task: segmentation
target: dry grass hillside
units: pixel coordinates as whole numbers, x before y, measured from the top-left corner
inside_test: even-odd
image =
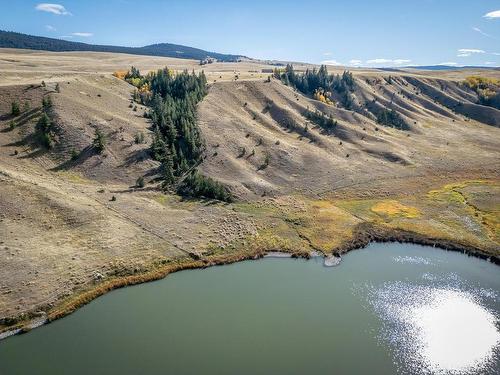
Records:
[[[208,143],[207,159],[203,166],[205,172],[233,186],[242,196],[283,194],[297,191],[319,195],[355,184],[372,183],[383,180],[389,181],[387,189],[398,190],[391,182],[394,178],[449,174],[498,174],[499,130],[479,121],[471,120],[423,94],[419,87],[445,85],[440,81],[403,75],[394,79],[391,85],[376,82],[384,79],[361,75],[356,75],[358,87],[355,93],[360,109],[350,111],[307,98],[275,80],[269,82],[251,81],[224,83],[212,86],[209,94],[200,106],[200,123]],[[489,122],[495,125],[500,122],[500,111],[473,104],[474,97],[452,81],[445,84],[449,100],[461,101],[471,108],[467,115],[485,116]],[[406,118],[411,127],[407,132],[379,125],[363,104],[374,102],[378,105],[394,108]],[[320,110],[338,120],[338,125],[332,133],[328,133],[303,116],[307,108]],[[269,157],[269,165],[264,168],[265,157]]]
[[[355,70],[355,105],[351,111],[309,98],[273,79],[266,83],[268,65],[259,62],[217,63],[204,66],[210,86],[208,94],[198,106],[198,122],[206,143],[205,158],[199,170],[229,186],[237,199],[230,204],[205,200],[186,200],[158,188],[158,164],[148,153],[151,136],[150,125],[143,115],[145,107],[131,101],[132,86],[111,74],[134,65],[143,70],[163,68],[202,70],[196,61],[103,53],[54,53],[8,50],[0,51],[0,332],[56,318],[112,288],[162,277],[171,271],[258,256],[273,249],[305,255],[314,250],[327,254],[343,252],[372,240],[396,239],[435,244],[500,260],[500,111],[476,104],[477,95],[460,83],[470,74],[498,77],[498,71],[423,72],[411,70],[399,72]],[[42,113],[42,99],[51,97],[54,126],[54,147],[49,150],[40,145],[35,126]],[[377,124],[375,113],[379,107],[396,109],[410,126],[406,131]],[[339,121],[334,131],[326,132],[305,117],[306,110],[317,109]],[[105,150],[99,154],[92,145],[96,129],[101,130],[107,139]],[[10,115],[12,101],[20,101],[21,114]],[[138,177],[145,177],[145,188],[135,187]],[[144,134],[144,142],[136,142],[138,134]]]

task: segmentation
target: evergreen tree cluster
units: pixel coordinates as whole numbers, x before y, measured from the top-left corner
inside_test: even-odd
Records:
[[[148,116],[151,120],[153,129],[153,138],[151,146],[151,152],[154,159],[161,162],[161,174],[164,187],[169,187],[180,180],[187,173],[178,190],[182,195],[202,196],[226,201],[230,201],[230,194],[223,185],[197,172],[195,168],[201,161],[205,145],[199,128],[196,122],[196,106],[207,93],[207,81],[204,73],[190,73],[186,70],[176,75],[166,67],[143,77],[137,69],[132,68],[125,79],[139,82],[140,101],[151,108]]]
[[[163,169],[170,168],[167,174],[171,173],[175,176],[180,176],[192,167],[199,163],[205,146],[199,129],[196,123],[196,105],[206,94],[206,78],[203,72],[198,75],[190,74],[186,71],[180,74],[172,75],[168,69],[163,69],[145,78],[151,90],[152,99],[148,103],[151,107],[150,117],[153,124],[154,135],[151,149],[154,158],[164,164]]]
[[[132,66],[130,70],[129,70],[125,76],[125,79],[137,78],[141,78],[140,71],[136,67]]]
[[[209,177],[204,176],[194,169],[184,180],[180,186],[179,185],[178,193],[182,195],[193,196],[200,196],[208,198],[215,199],[227,202],[232,202],[232,196],[225,186],[219,182]]]
[[[392,109],[389,110],[385,108],[380,111],[377,117],[377,123],[386,126],[395,128],[401,130],[408,130],[409,128],[408,124],[404,120],[399,113]]]
[[[325,130],[329,132],[333,130],[338,124],[337,120],[334,120],[332,116],[328,116],[318,110],[314,111],[314,112],[308,109],[307,110],[305,114],[305,117],[319,126]]]
[[[275,68],[274,76],[279,79],[285,84],[295,88],[307,95],[312,95],[316,92],[337,93],[343,106],[348,109],[352,109],[353,103],[351,94],[356,85],[353,75],[348,71],[344,71],[342,75],[336,74],[329,74],[325,65],[321,65],[319,69],[314,68],[311,70],[307,69],[303,75],[295,72],[293,65],[287,64],[284,72]]]

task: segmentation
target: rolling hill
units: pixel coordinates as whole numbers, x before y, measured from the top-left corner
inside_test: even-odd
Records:
[[[29,35],[15,32],[3,31],[0,30],[0,48],[11,48],[41,50],[56,52],[83,51],[125,53],[139,55],[155,56],[202,60],[208,57],[211,57],[223,62],[236,61],[245,56],[211,52],[196,48],[181,45],[166,43],[161,43],[149,45],[141,47],[132,47],[101,45],[97,45],[51,38]]]
[[[333,95],[334,102],[321,101],[321,96],[308,95],[263,72],[270,67],[260,62],[215,63],[200,67],[194,60],[96,52],[83,54],[71,52],[55,53],[0,49],[0,276],[0,333],[59,318],[111,289],[163,277],[170,272],[257,257],[278,250],[308,257],[311,251],[338,255],[373,240],[408,241],[467,252],[500,262],[500,109],[479,104],[478,93],[463,83],[471,74],[497,80],[497,70],[417,71],[388,72],[371,69],[355,69],[348,109],[342,96]],[[151,149],[155,133],[147,113],[151,108],[133,99],[136,88],[112,73],[134,65],[144,74],[167,66],[178,74],[186,69],[206,74],[207,94],[196,108],[197,125],[205,145],[199,172],[228,186],[236,199],[231,203],[181,197],[172,189],[161,187],[162,164],[152,157]],[[40,144],[40,121],[46,112],[50,115],[54,144],[49,149]],[[379,114],[391,109],[408,125],[401,129],[379,121]],[[329,130],[310,113],[322,113],[337,124]],[[94,145],[98,129],[106,140],[104,150],[97,152]],[[330,67],[328,73],[342,75],[343,69]]]

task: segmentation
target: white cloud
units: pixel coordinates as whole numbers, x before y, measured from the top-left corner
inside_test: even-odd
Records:
[[[330,56],[333,54],[330,52],[326,52],[322,54],[325,56]]]
[[[411,62],[411,60],[407,59],[392,59],[379,58],[375,59],[371,59],[366,61],[367,64],[372,64],[377,65],[382,64],[401,65]]]
[[[392,63],[393,61],[393,60],[381,58],[378,58],[376,59],[367,60],[366,63],[368,64],[377,64]]]
[[[79,37],[92,37],[93,35],[93,33],[85,32],[73,32],[71,35]]]
[[[458,49],[457,53],[458,51],[457,57],[468,57],[472,55],[473,54],[482,54],[486,52],[484,50],[476,49]]]
[[[483,63],[486,65],[495,65],[496,63],[491,61],[487,61]]]
[[[324,60],[326,61],[322,61],[321,64],[327,65],[338,66],[342,65],[341,63],[335,60]]]
[[[456,62],[443,62],[435,65],[444,66],[456,66],[459,64]]]
[[[492,19],[496,18],[500,18],[500,10],[495,10],[497,11],[492,11],[488,13],[483,16],[485,18]]]
[[[69,35],[61,35],[63,36],[59,36],[59,38],[64,38],[64,39],[68,38],[69,39],[73,38],[73,36]]]
[[[357,59],[353,59],[349,61],[349,65],[356,66],[360,66],[362,64],[362,60]]]
[[[500,56],[500,53],[494,52],[490,54],[494,55],[499,56]]]
[[[71,13],[66,10],[64,6],[59,4],[45,3],[41,3],[37,5],[36,5],[35,9],[41,11],[52,13],[58,15],[71,15]]]
[[[51,25],[45,25],[45,28],[49,31],[56,31],[56,28]]]
[[[484,50],[476,49],[459,49],[458,52],[461,53],[485,53],[485,51]]]

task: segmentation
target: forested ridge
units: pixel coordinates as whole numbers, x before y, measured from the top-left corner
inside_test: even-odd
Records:
[[[221,61],[237,61],[243,56],[211,52],[196,48],[181,45],[166,43],[161,43],[140,47],[131,47],[104,45],[97,45],[51,38],[30,35],[14,32],[4,31],[0,30],[0,48],[13,48],[52,51],[56,52],[75,51],[110,52],[119,53],[180,58],[202,60],[211,57]]]
[[[331,105],[335,97],[347,109],[351,109],[353,104],[352,93],[356,84],[354,79],[352,73],[348,71],[344,71],[342,75],[329,74],[325,65],[323,65],[318,69],[308,69],[302,74],[296,72],[291,64],[288,64],[283,72],[275,68],[274,76],[279,79],[285,84],[293,87],[307,95],[313,96],[317,99]]]
[[[355,104],[356,100],[354,93],[357,86],[356,82],[351,72],[345,71],[341,74],[329,74],[326,66],[322,64],[319,69],[308,69],[303,73],[297,73],[291,64],[288,64],[284,70],[275,69],[273,74],[275,78],[280,79],[283,83],[296,89],[306,95],[312,96],[315,99],[329,105],[337,104],[348,110],[359,111],[357,112],[364,113],[361,107]],[[382,108],[372,109],[376,118],[377,123],[382,125],[400,130],[408,130],[409,126],[398,112],[394,109]],[[331,115],[326,115],[318,110],[313,112],[309,110],[303,115],[327,131],[331,131],[338,125],[338,121],[333,119]]]

